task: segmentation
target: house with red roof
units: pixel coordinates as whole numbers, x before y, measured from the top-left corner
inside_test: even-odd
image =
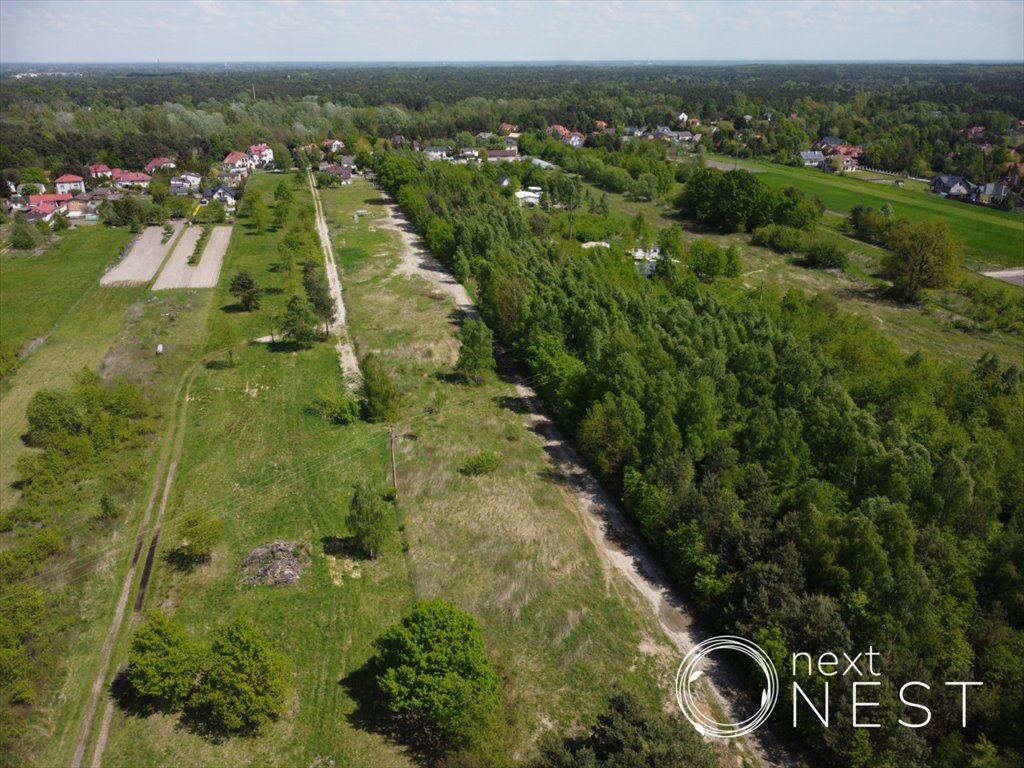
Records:
[[[972,138],[978,136],[986,131],[986,127],[981,125],[975,125],[969,129],[969,134]]]
[[[344,150],[345,146],[342,141],[335,139],[326,139],[323,143],[323,151],[327,153],[332,153]]]
[[[165,168],[173,169],[176,168],[176,164],[172,159],[165,157],[158,157],[152,159],[144,168],[144,172],[147,174],[151,174],[160,169]]]
[[[122,189],[137,186],[147,186],[151,180],[151,176],[145,173],[132,171],[126,171],[122,169],[116,168],[111,171],[111,178],[114,186]]]
[[[223,165],[227,171],[239,171],[244,174],[253,168],[255,164],[252,158],[248,154],[237,151],[232,151],[223,159]]]
[[[257,167],[261,167],[273,162],[274,158],[274,152],[266,143],[251,145],[248,149],[246,154],[251,158]]]
[[[498,132],[500,134],[507,134],[520,131],[518,125],[506,122],[504,122],[499,125]]]
[[[547,130],[548,135],[556,135],[560,139],[564,139],[569,136],[570,132],[565,126],[558,124],[550,126]]]
[[[95,163],[88,166],[90,177],[95,178],[110,178],[112,173],[110,168],[106,165],[101,163]]]
[[[574,131],[570,133],[562,139],[563,143],[576,148],[582,147],[584,145],[586,138],[582,133]]]
[[[52,206],[57,210],[62,210],[72,198],[71,194],[64,193],[62,194],[49,194],[27,195],[27,202],[29,206],[48,205]]]
[[[85,192],[84,180],[82,177],[71,174],[64,174],[55,180],[55,186],[57,194],[62,194],[78,192]]]
[[[30,205],[25,211],[26,219],[31,223],[42,221],[50,222],[58,211],[56,206],[45,203],[38,203],[40,204]]]

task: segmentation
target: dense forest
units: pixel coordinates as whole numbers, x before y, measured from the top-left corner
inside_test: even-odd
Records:
[[[422,161],[416,154],[395,152],[377,159],[381,182],[393,192],[436,255],[476,281],[482,312],[498,338],[528,367],[538,390],[606,486],[613,488],[686,592],[719,628],[752,637],[771,650],[782,670],[792,652],[874,647],[886,658],[882,713],[899,717],[898,681],[985,680],[966,730],[958,727],[959,699],[933,696],[934,724],[927,729],[852,730],[848,695],[833,705],[844,714],[828,731],[807,726],[802,735],[817,764],[961,767],[976,755],[990,755],[985,765],[1015,765],[1024,751],[1015,723],[1023,717],[1024,679],[1018,655],[1024,647],[1024,589],[1019,568],[1024,549],[1024,483],[1019,468],[1024,460],[1021,370],[987,357],[972,367],[940,364],[920,353],[904,357],[884,337],[843,316],[829,299],[762,291],[726,304],[709,285],[658,274],[648,282],[621,258],[533,235],[530,220],[479,170]],[[788,701],[777,709],[780,726],[791,711]]]
[[[965,174],[978,183],[996,178],[1020,155],[1024,136],[1014,130],[1022,117],[1022,69],[1019,65],[810,64],[780,66],[575,66],[226,69],[222,72],[185,69],[85,69],[81,77],[5,80],[0,91],[0,170],[36,167],[71,173],[94,161],[139,167],[157,154],[171,154],[184,163],[219,161],[227,152],[258,140],[294,147],[323,137],[389,139],[396,134],[428,141],[493,130],[504,120],[526,131],[559,124],[588,134],[601,119],[621,132],[626,126],[675,126],[681,111],[704,122],[693,128],[726,153],[796,162],[798,153],[828,134],[864,147],[866,165],[920,175],[942,170]],[[985,132],[968,133],[976,125]]]

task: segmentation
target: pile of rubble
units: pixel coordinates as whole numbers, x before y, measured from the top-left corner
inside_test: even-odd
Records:
[[[256,548],[243,560],[242,569],[250,573],[246,581],[249,585],[281,585],[294,584],[299,581],[308,558],[305,546],[299,542],[277,540]]]

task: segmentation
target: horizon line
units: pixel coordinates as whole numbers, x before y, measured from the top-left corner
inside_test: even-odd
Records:
[[[268,61],[235,59],[210,60],[157,60],[90,61],[52,60],[26,61],[0,61],[1,67],[20,66],[50,66],[63,65],[86,66],[117,66],[214,65],[219,66],[237,64],[269,66],[290,65],[342,65],[346,66],[369,65],[390,65],[403,66],[416,65],[439,66],[472,64],[494,66],[552,64],[602,64],[625,65],[687,64],[788,64],[792,63],[809,64],[833,64],[838,63],[857,64],[914,63],[954,64],[1014,64],[1024,66],[1024,60],[1014,59],[935,59],[919,58],[837,59],[796,58],[782,59],[659,59],[643,58],[605,59],[549,59],[493,60],[463,59],[441,60],[287,60]]]

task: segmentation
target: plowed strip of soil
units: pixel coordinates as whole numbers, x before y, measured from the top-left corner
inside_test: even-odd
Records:
[[[123,260],[100,278],[101,285],[128,285],[148,283],[155,276],[182,226],[182,222],[174,222],[174,233],[167,241],[162,243],[163,229],[157,226],[149,227],[136,239],[127,255]]]

